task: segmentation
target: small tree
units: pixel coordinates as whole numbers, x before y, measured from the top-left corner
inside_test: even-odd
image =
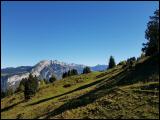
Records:
[[[52,82],[56,81],[56,78],[53,74],[49,80],[50,83],[54,83]]]
[[[108,69],[110,69],[116,66],[115,60],[114,60],[113,56],[110,56]]]
[[[91,72],[90,68],[89,67],[85,67],[83,70],[83,74],[86,74]]]

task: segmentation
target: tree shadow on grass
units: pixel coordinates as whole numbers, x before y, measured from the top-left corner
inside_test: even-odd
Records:
[[[118,75],[111,77],[109,81],[111,82],[105,81],[100,81],[103,82],[103,85],[97,86],[96,89],[93,90],[77,98],[73,99],[62,105],[58,108],[50,112],[44,114],[36,118],[40,118],[42,116],[47,116],[44,118],[49,119],[52,115],[52,117],[62,113],[68,110],[74,109],[82,106],[86,106],[88,104],[92,103],[97,99],[102,97],[105,96],[105,95],[110,93],[117,89],[117,86],[115,85],[118,80],[119,82],[119,80],[124,78],[125,76],[124,72],[123,71],[118,74]]]
[[[55,96],[48,98],[40,100],[36,102],[32,103],[26,106],[34,105],[44,102],[51,100],[55,98],[61,97],[61,96],[69,94],[73,92],[77,91],[90,87],[99,83],[103,81],[104,80],[106,80],[104,79],[106,78],[102,79],[91,83],[80,87],[65,93]]]
[[[56,109],[53,110],[38,117],[36,118],[44,117],[47,119],[48,119],[55,116],[60,114],[68,110],[75,109],[79,107],[85,106],[88,104],[92,103],[97,99],[102,97],[110,93],[110,92],[114,92],[118,86],[123,86],[123,85],[136,83],[138,81],[142,80],[142,77],[144,80],[144,76],[147,76],[151,74],[152,72],[153,71],[154,73],[154,69],[153,63],[151,67],[152,60],[147,60],[141,65],[136,65],[134,69],[129,69],[129,71],[128,72],[127,68],[123,69],[123,71],[122,71],[110,78],[103,79],[100,83],[97,84],[96,89],[93,90],[87,93],[76,98],[70,100],[62,105]],[[153,69],[153,70],[150,72],[147,71],[149,68]],[[147,63],[150,62],[151,61],[151,63]]]
[[[25,101],[23,100],[21,101],[16,103],[10,106],[6,107],[2,109],[1,108],[1,112],[7,111],[11,109],[17,105]]]

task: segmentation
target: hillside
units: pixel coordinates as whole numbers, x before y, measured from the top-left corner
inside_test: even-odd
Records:
[[[51,119],[56,118],[71,118],[69,119],[76,118],[90,119],[101,118],[101,119],[108,118],[113,118],[117,119],[126,118],[141,118],[146,119],[159,118],[159,65],[158,60],[154,57],[146,57],[136,62],[130,70],[126,67],[119,65],[112,69],[102,72],[93,72],[88,74],[73,76],[57,81],[52,84],[42,85],[37,93],[33,98],[28,101],[24,101],[23,93],[17,93],[11,96],[6,97],[1,100],[1,118],[33,118],[47,118]]]
[[[49,80],[49,79],[52,75],[56,76],[57,79],[62,79],[62,77],[63,73],[67,71],[72,69],[76,69],[77,70],[79,74],[83,72],[83,67],[84,69],[85,65],[79,64],[69,63],[61,62],[57,60],[43,60],[39,62],[36,65],[32,66],[22,66],[14,68],[11,67],[7,68],[1,69],[1,90],[5,92],[7,91],[5,90],[12,88],[14,90],[16,90],[19,85],[19,84],[23,77],[24,78],[25,78],[29,76],[29,73],[33,73],[32,74],[37,76],[40,79],[44,79]],[[107,67],[107,65],[98,65],[94,66],[90,66],[91,70],[94,71],[102,71],[106,69]]]

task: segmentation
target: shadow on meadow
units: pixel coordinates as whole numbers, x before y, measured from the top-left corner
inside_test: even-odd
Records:
[[[43,117],[41,116],[46,116],[45,118],[47,119],[51,117],[52,115],[52,117],[62,113],[68,110],[74,109],[82,106],[86,106],[88,104],[92,103],[97,99],[102,97],[111,92],[113,93],[117,88],[115,85],[116,83],[117,82],[125,77],[124,71],[122,71],[115,76],[112,76],[108,81],[108,78],[105,78],[100,81],[95,82],[98,83],[96,84],[101,83],[101,86],[100,84],[95,87],[97,88],[77,98],[69,100],[68,102],[62,105],[58,108],[50,112],[49,112],[37,117],[38,118]]]
[[[1,112],[7,111],[11,109],[17,105],[25,101],[23,100],[21,101],[16,103],[10,106],[6,107],[2,109],[1,108]]]
[[[101,80],[96,81],[86,85],[80,87],[65,93],[55,96],[48,98],[40,100],[36,102],[32,103],[26,106],[39,104],[41,103],[44,102],[51,100],[53,100],[55,98],[61,97],[61,96],[69,94],[73,92],[77,91],[90,87],[99,83],[105,79],[101,79]]]
[[[120,71],[119,73],[108,78],[104,78],[96,83],[97,84],[95,89],[85,94],[71,100],[70,100],[62,105],[58,108],[42,115],[36,118],[43,116],[47,119],[51,117],[53,117],[62,113],[68,110],[75,109],[79,107],[85,106],[88,104],[92,103],[97,99],[102,97],[112,92],[113,93],[117,88],[118,90],[118,86],[122,86],[124,85],[136,83],[145,79],[146,80],[148,77],[154,74],[155,74],[155,68],[157,73],[159,70],[157,67],[157,61],[155,65],[154,59],[155,60],[154,58],[150,58],[143,63],[136,64],[132,69],[127,70],[127,67]],[[146,70],[149,69],[149,71]],[[86,86],[89,87],[89,86],[90,85]],[[85,89],[84,85],[82,88],[84,87]]]

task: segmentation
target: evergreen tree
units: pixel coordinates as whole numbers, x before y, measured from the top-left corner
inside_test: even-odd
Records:
[[[50,83],[54,83],[52,82],[56,81],[56,78],[53,74],[49,80]]]
[[[83,74],[86,74],[91,72],[90,68],[89,67],[85,67],[83,70]]]
[[[110,69],[116,66],[115,60],[114,60],[113,56],[110,56],[108,69]]]
[[[154,12],[154,16],[150,16],[150,20],[147,25],[147,28],[145,32],[145,37],[148,41],[147,43],[143,43],[144,48],[143,46],[142,50],[145,54],[146,56],[150,56],[155,54],[158,53],[159,53],[159,10],[157,10]]]
[[[29,76],[27,80],[25,82],[24,89],[24,93],[25,99],[30,99],[31,96],[35,95],[35,94],[38,89],[38,80],[36,76],[34,78],[32,74],[29,74]]]

